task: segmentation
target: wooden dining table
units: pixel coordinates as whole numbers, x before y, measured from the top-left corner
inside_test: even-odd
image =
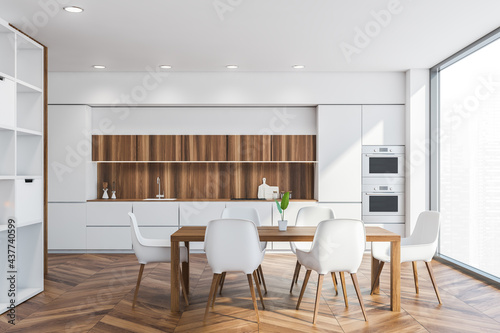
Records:
[[[184,280],[186,291],[189,295],[189,242],[204,242],[206,226],[184,226],[171,235],[171,312],[180,312],[180,277]],[[400,312],[400,251],[401,239],[400,235],[379,227],[366,226],[366,242],[391,242],[390,301],[391,310]],[[258,230],[260,241],[275,242],[297,242],[304,241],[309,242],[313,241],[316,227],[308,227],[300,226],[288,227],[286,231],[279,231],[277,226],[260,226]],[[188,250],[188,261],[182,264],[182,278],[179,273],[180,264],[180,242],[184,242]],[[380,262],[372,257],[371,262],[371,286],[373,284]],[[378,280],[374,290],[375,293],[379,292]]]

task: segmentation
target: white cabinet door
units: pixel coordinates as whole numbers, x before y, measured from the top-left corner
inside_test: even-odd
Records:
[[[361,106],[357,105],[320,105],[318,108],[318,126],[317,147],[318,169],[318,200],[321,202],[361,202]]]
[[[83,202],[87,200],[96,198],[87,196],[87,181],[91,181],[86,175],[88,164],[91,160],[91,141],[90,130],[91,114],[90,107],[79,105],[50,105],[48,111],[48,202]],[[93,186],[95,189],[95,178]]]
[[[201,201],[197,202],[179,202],[180,222],[180,226],[186,225],[197,226],[206,226],[210,220],[220,219],[222,212],[225,207],[225,202],[216,202]],[[203,250],[203,242],[190,242],[190,249],[195,250]]]
[[[131,234],[130,227],[87,227],[87,250],[131,250],[132,248]]]
[[[15,212],[18,225],[36,222],[41,222],[43,218],[43,181],[40,179],[16,179],[15,194]]]
[[[143,227],[139,227],[142,236],[146,238],[157,239],[168,240],[167,244],[170,245],[170,236],[179,229],[177,228],[179,227]]]
[[[86,203],[48,203],[48,250],[86,250]]]
[[[87,226],[130,226],[130,220],[128,214],[130,212],[132,212],[132,202],[87,202]]]
[[[16,86],[14,82],[6,78],[0,77],[0,127],[3,126],[12,128],[15,127],[15,108],[16,90]]]
[[[362,115],[363,145],[405,145],[405,105],[364,105]]]
[[[288,226],[294,226],[295,224],[298,212],[301,208],[311,206],[316,206],[318,202],[309,202],[291,201],[288,207],[285,211],[285,218],[288,222]],[[273,242],[272,247],[273,250],[290,250],[289,242]],[[278,221],[281,217],[276,205],[273,205],[273,225],[278,227]]]
[[[178,226],[179,223],[178,218],[179,204],[176,202],[133,202],[133,212],[137,219],[139,226]]]
[[[335,218],[339,218],[356,219],[361,220],[362,212],[362,207],[361,203],[319,203],[319,206],[331,208],[333,210]]]
[[[262,226],[272,226],[272,207],[276,204],[273,202],[227,202],[225,207],[246,207],[255,208],[259,215],[260,221]]]

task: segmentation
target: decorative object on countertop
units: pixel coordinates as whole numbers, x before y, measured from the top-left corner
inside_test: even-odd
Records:
[[[108,188],[108,182],[103,182],[103,192],[102,199],[109,199],[108,192],[107,194]]]
[[[285,220],[284,215],[285,211],[289,204],[289,198],[290,192],[286,192],[283,196],[280,204],[276,199],[275,201],[277,205],[278,210],[281,216],[281,220],[278,221],[279,231],[286,231],[287,229],[287,220]]]
[[[159,199],[165,198],[164,197],[164,191],[162,196],[161,191],[161,181],[159,176],[157,177],[158,191],[158,195],[155,196]]]
[[[287,191],[281,191],[280,196],[280,198],[284,198],[283,197],[286,192]],[[289,193],[289,199],[292,199],[292,191],[288,191]]]
[[[269,188],[269,185],[266,184],[266,178],[263,178],[263,182],[258,188],[258,199],[265,199],[266,190]]]
[[[116,186],[115,181],[113,181],[112,188],[112,195],[111,199],[116,199]]]

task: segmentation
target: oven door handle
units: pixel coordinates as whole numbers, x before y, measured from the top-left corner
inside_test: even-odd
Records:
[[[396,192],[392,192],[376,193],[371,193],[365,192],[365,195],[374,196],[382,196],[395,195],[399,196],[404,194],[405,193]]]
[[[365,154],[365,156],[370,157],[399,157],[404,155],[400,153],[380,153],[378,154]]]

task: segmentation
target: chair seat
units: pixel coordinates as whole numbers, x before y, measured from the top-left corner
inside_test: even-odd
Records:
[[[311,248],[312,242],[290,242],[290,246],[293,253],[296,254],[296,250],[299,249],[306,252],[310,250]]]
[[[434,246],[433,244],[401,244],[401,263],[406,262],[421,261],[430,262],[435,252]],[[372,243],[372,249],[373,257],[378,260],[389,263],[390,261],[390,243],[376,242],[378,243]],[[403,239],[402,242],[403,243],[408,239]]]
[[[141,254],[138,258],[139,263],[144,264],[158,262],[171,262],[171,246],[155,245],[147,245],[141,244],[142,246],[140,250],[139,250]],[[184,246],[180,246],[180,262],[187,262],[188,260],[187,248]],[[164,242],[161,244],[165,244],[165,240],[158,239],[159,243]]]
[[[264,251],[267,247],[267,242],[260,242],[260,247],[261,251]]]

